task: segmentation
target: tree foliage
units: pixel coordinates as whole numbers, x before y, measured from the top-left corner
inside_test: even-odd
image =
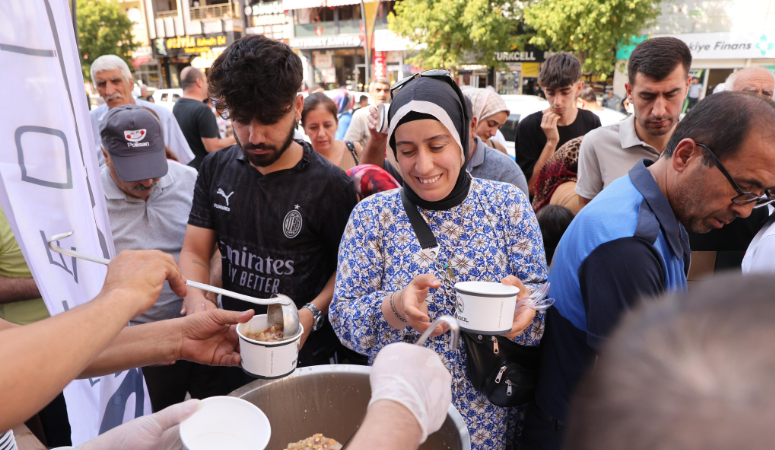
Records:
[[[112,54],[117,55],[130,64],[131,60],[131,54],[138,46],[133,40],[132,32],[132,23],[122,11],[118,3],[114,0],[77,0],[77,14],[79,45],[81,56],[81,62],[84,79],[90,80],[90,67],[94,60],[103,55]]]
[[[537,46],[555,51],[568,51],[577,55],[583,62],[583,71],[588,72],[606,74],[614,71],[616,62],[616,50],[619,44],[627,44],[634,35],[640,35],[660,14],[660,0],[540,0],[524,5],[524,23],[535,32],[529,42]]]
[[[395,4],[395,14],[391,14],[388,18],[389,29],[399,35],[411,39],[414,43],[427,45],[411,61],[426,68],[455,68],[467,62],[466,56],[478,63],[493,66],[500,65],[495,58],[495,52],[511,49],[516,42],[516,33],[518,22],[514,19],[518,16],[517,3],[505,0],[404,0]]]

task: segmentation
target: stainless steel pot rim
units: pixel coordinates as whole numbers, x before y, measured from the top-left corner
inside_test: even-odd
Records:
[[[300,339],[300,338],[303,333],[303,325],[299,324],[299,330],[297,334],[289,338],[286,338],[280,341],[269,342],[259,341],[248,338],[242,334],[241,330],[241,326],[246,324],[240,324],[236,327],[239,338],[249,343],[255,345],[266,347],[277,347],[286,345],[291,344]]]
[[[302,377],[319,373],[324,374],[347,373],[352,373],[363,374],[369,376],[372,367],[343,364],[336,365],[326,365],[296,368],[288,377]],[[471,450],[470,436],[467,426],[463,417],[452,403],[448,409],[448,416],[453,422],[461,437],[463,450]],[[239,397],[247,395],[252,391],[259,388],[264,385],[276,382],[276,380],[264,379],[259,379],[232,392],[228,395]]]

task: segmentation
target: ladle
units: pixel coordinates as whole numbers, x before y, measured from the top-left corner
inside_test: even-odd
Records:
[[[289,338],[295,336],[299,330],[299,317],[298,310],[291,298],[281,294],[273,294],[272,299],[261,299],[227,290],[190,280],[186,280],[186,285],[192,287],[223,295],[250,303],[268,306],[267,317],[269,324],[283,323],[283,338]],[[101,264],[108,265],[110,260],[59,247],[55,242],[70,236],[75,232],[69,232],[53,235],[47,241],[50,249],[58,253]]]

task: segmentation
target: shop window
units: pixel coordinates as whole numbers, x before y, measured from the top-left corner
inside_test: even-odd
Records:
[[[310,8],[294,10],[293,15],[295,24],[306,24],[324,22],[334,22],[334,10],[326,7],[321,7],[319,8]]]

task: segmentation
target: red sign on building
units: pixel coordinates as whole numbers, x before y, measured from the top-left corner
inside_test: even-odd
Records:
[[[373,78],[387,78],[387,68],[386,57],[385,52],[381,51],[373,51]]]

